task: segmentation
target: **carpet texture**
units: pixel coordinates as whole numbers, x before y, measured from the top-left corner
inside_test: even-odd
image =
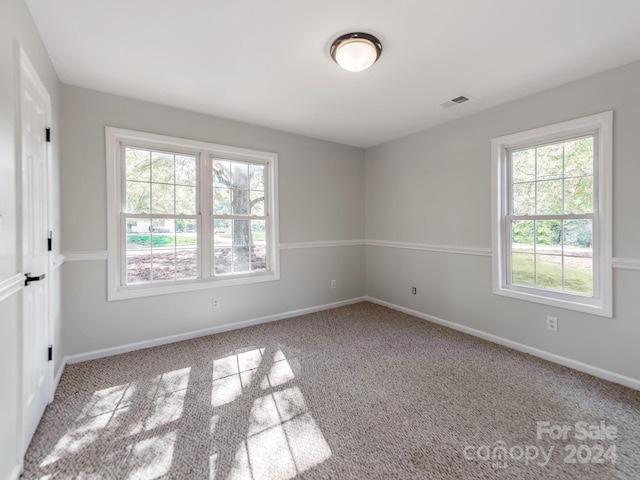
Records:
[[[340,479],[640,479],[640,393],[371,303],[362,303],[337,309],[68,366],[27,452],[23,479]]]

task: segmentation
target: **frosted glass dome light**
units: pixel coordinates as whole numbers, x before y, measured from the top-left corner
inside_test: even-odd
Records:
[[[363,33],[350,33],[338,37],[333,43],[330,50],[331,55],[334,61],[343,68],[348,71],[357,72],[365,70],[375,63],[381,55],[382,49],[382,44],[377,38],[369,34]]]

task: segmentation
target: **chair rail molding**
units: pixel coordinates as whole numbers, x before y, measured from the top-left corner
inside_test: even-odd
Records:
[[[631,270],[640,271],[640,259],[632,258],[626,258],[614,257],[612,263],[614,269]]]
[[[377,240],[367,240],[365,245],[370,246],[403,249],[425,251],[443,253],[468,255],[489,257],[493,254],[491,248],[474,247],[451,245],[440,245],[419,243],[401,242]]]
[[[2,301],[21,290],[23,288],[25,280],[25,276],[22,274],[16,274],[0,282],[0,301]]]
[[[354,240],[337,240],[315,241],[286,242],[280,242],[280,250],[302,249],[315,248],[329,248],[333,247],[356,246],[364,246],[367,242],[363,239],[358,239]]]
[[[302,241],[298,242],[281,242],[279,246],[280,250],[289,250],[319,248],[347,247],[352,246],[367,246],[414,250],[443,253],[489,257],[493,254],[491,248],[474,247],[454,245],[444,245],[376,240],[355,239],[351,240]],[[107,250],[81,250],[79,251],[67,251],[55,256],[53,264],[56,269],[63,263],[85,261],[107,261]],[[614,257],[612,263],[613,269],[640,271],[640,258],[630,258]],[[0,283],[0,296],[6,281]]]

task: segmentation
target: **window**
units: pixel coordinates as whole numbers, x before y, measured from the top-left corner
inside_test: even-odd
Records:
[[[113,300],[207,288],[279,279],[277,237],[277,154],[268,153],[107,127],[108,237],[109,300]]]
[[[612,112],[604,113],[493,139],[493,275],[494,293],[506,296],[611,317],[611,202]]]

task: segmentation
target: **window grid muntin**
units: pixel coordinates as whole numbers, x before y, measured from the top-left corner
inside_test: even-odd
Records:
[[[198,200],[199,178],[198,166],[199,160],[199,154],[195,152],[159,149],[151,146],[142,146],[127,144],[122,144],[122,164],[123,172],[122,191],[124,198],[122,204],[126,212],[127,202],[126,203],[127,186],[127,182],[133,182],[143,184],[149,184],[149,214],[154,214],[154,194],[153,185],[165,185],[174,187],[173,195],[173,205],[174,215],[176,215],[177,201],[177,190],[175,187],[184,187],[195,188],[195,199],[194,212],[189,214],[198,214],[199,210]],[[149,180],[145,181],[133,180],[128,177],[127,164],[127,157],[126,153],[127,149],[138,150],[143,150],[149,152]],[[173,156],[173,182],[166,182],[154,181],[154,166],[153,153],[169,155]],[[177,182],[177,170],[176,165],[178,156],[185,157],[192,157],[194,161],[195,185],[186,184]],[[155,213],[161,215],[173,215],[167,213]]]
[[[123,242],[125,246],[124,253],[123,285],[132,286],[154,283],[167,283],[197,280],[201,275],[200,268],[199,251],[198,246],[201,240],[199,221],[200,216],[196,215],[187,216],[185,215],[169,216],[156,214],[152,216],[141,214],[134,215],[123,213],[121,226],[124,231],[125,238]],[[151,267],[150,270],[150,278],[148,281],[132,282],[128,283],[128,260],[130,252],[136,252],[136,250],[130,250],[126,248],[128,231],[126,225],[127,219],[138,218],[145,220],[150,220],[150,228],[153,228],[153,220],[171,220],[175,222],[177,220],[194,220],[196,224],[196,244],[194,249],[196,256],[196,275],[185,278],[177,278],[178,274],[177,268],[178,264],[177,256],[180,249],[177,240],[177,232],[175,228],[173,234],[176,242],[171,250],[169,247],[154,247],[153,244],[155,232],[149,231],[149,251]],[[171,252],[175,255],[174,264],[174,271],[172,279],[159,279],[155,278],[154,257],[163,253],[168,253]],[[138,252],[143,253],[143,249]]]
[[[507,260],[505,267],[505,281],[511,288],[525,292],[531,289],[543,291],[551,297],[563,298],[568,295],[572,295],[590,298],[596,298],[600,289],[599,249],[597,243],[599,236],[598,214],[599,196],[598,162],[599,142],[598,131],[589,131],[577,135],[559,136],[542,143],[535,142],[528,144],[521,144],[513,148],[507,148],[505,157],[506,167],[506,185],[508,194],[506,200],[506,212],[504,226],[504,246]],[[535,212],[538,212],[538,158],[537,149],[557,144],[563,144],[562,176],[552,178],[562,180],[562,210],[565,210],[565,179],[592,177],[592,212],[579,214],[538,214],[514,215],[514,184],[535,183]],[[565,236],[564,231],[564,221],[590,218],[592,229],[591,264],[592,278],[592,295],[583,295],[579,293],[565,290],[564,256],[572,257],[564,253]],[[562,291],[537,286],[537,233],[536,222],[543,220],[559,220],[561,225],[561,254],[556,256],[562,257]],[[513,235],[512,228],[513,222],[519,220],[529,220],[534,222],[533,256],[534,260],[534,286],[517,284],[513,283],[513,252],[512,243]],[[576,141],[588,138],[592,138],[592,174],[566,177],[564,175],[566,165],[565,144],[571,141]],[[530,182],[513,182],[513,157],[514,153],[526,151],[535,148],[534,175],[534,180]]]
[[[574,295],[586,296],[590,297],[594,295],[587,295],[576,292],[564,290],[565,282],[565,258],[587,258],[591,259],[592,267],[592,287],[594,294],[598,285],[596,276],[597,262],[595,245],[591,249],[591,256],[587,257],[565,253],[565,232],[564,221],[582,220],[586,219],[591,220],[592,234],[592,244],[594,243],[595,231],[595,221],[592,214],[578,215],[580,216],[563,217],[558,215],[534,217],[532,216],[521,216],[507,217],[507,224],[509,242],[507,242],[509,259],[507,266],[507,281],[514,286],[525,288],[537,288],[547,291],[554,291]],[[533,253],[519,252],[514,252],[517,254],[533,255],[534,259],[534,281],[535,285],[526,285],[513,283],[513,273],[512,269],[513,261],[513,250],[511,241],[512,235],[512,222],[517,220],[533,221]],[[542,287],[537,286],[537,268],[538,264],[537,259],[537,255],[543,255],[561,257],[562,261],[562,280],[563,290],[559,290]],[[562,240],[560,254],[554,253],[538,253],[538,247],[536,222],[545,220],[559,220],[561,223],[561,233]]]

